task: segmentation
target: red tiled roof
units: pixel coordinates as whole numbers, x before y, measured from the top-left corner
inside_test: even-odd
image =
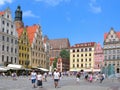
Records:
[[[64,39],[59,39],[49,40],[50,45],[52,49],[66,49],[70,47],[70,44],[68,39],[66,38],[62,38]]]
[[[76,44],[73,46],[71,46],[71,48],[75,48],[86,47],[92,47],[97,43],[93,42],[89,42],[85,43]]]
[[[108,35],[108,33],[105,33],[104,35],[104,39],[105,41]],[[116,34],[120,40],[120,32],[116,32]]]
[[[36,30],[40,27],[37,25],[32,25],[34,26],[30,26],[26,27],[27,31],[30,44],[33,43],[33,39],[35,36],[34,37]]]
[[[22,34],[24,28],[20,28],[18,29],[17,30],[18,36],[19,38]]]
[[[30,44],[33,43],[33,39],[35,36],[34,37],[36,30],[40,27],[37,25],[32,25],[34,26],[29,26],[17,29],[18,35],[19,38],[21,36],[24,29],[28,30],[27,31],[28,37]]]
[[[1,13],[0,11],[0,16],[5,14],[5,12],[3,10]]]

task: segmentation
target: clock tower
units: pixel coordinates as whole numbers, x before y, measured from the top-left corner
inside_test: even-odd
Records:
[[[22,7],[18,6],[15,12],[15,21],[14,22],[16,26],[16,29],[23,27],[24,27],[24,25],[22,21],[22,13],[21,8]]]

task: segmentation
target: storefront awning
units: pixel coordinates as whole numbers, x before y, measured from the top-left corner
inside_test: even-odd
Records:
[[[40,70],[45,71],[50,71],[48,69],[42,68],[37,68]]]
[[[5,67],[1,66],[0,69],[0,71],[6,71],[9,70]]]
[[[8,64],[7,68],[15,70],[24,69],[22,65],[16,64]]]

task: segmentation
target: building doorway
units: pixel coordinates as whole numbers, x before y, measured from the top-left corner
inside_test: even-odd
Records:
[[[117,73],[120,73],[119,70],[119,68],[117,68]]]

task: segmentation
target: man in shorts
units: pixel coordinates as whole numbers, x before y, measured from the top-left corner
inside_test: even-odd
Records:
[[[57,88],[59,79],[60,79],[60,72],[59,74],[58,70],[55,70],[53,74],[53,76],[55,88]]]
[[[31,81],[33,85],[33,88],[35,88],[35,81],[36,83],[37,76],[36,72],[33,70],[31,73]]]

